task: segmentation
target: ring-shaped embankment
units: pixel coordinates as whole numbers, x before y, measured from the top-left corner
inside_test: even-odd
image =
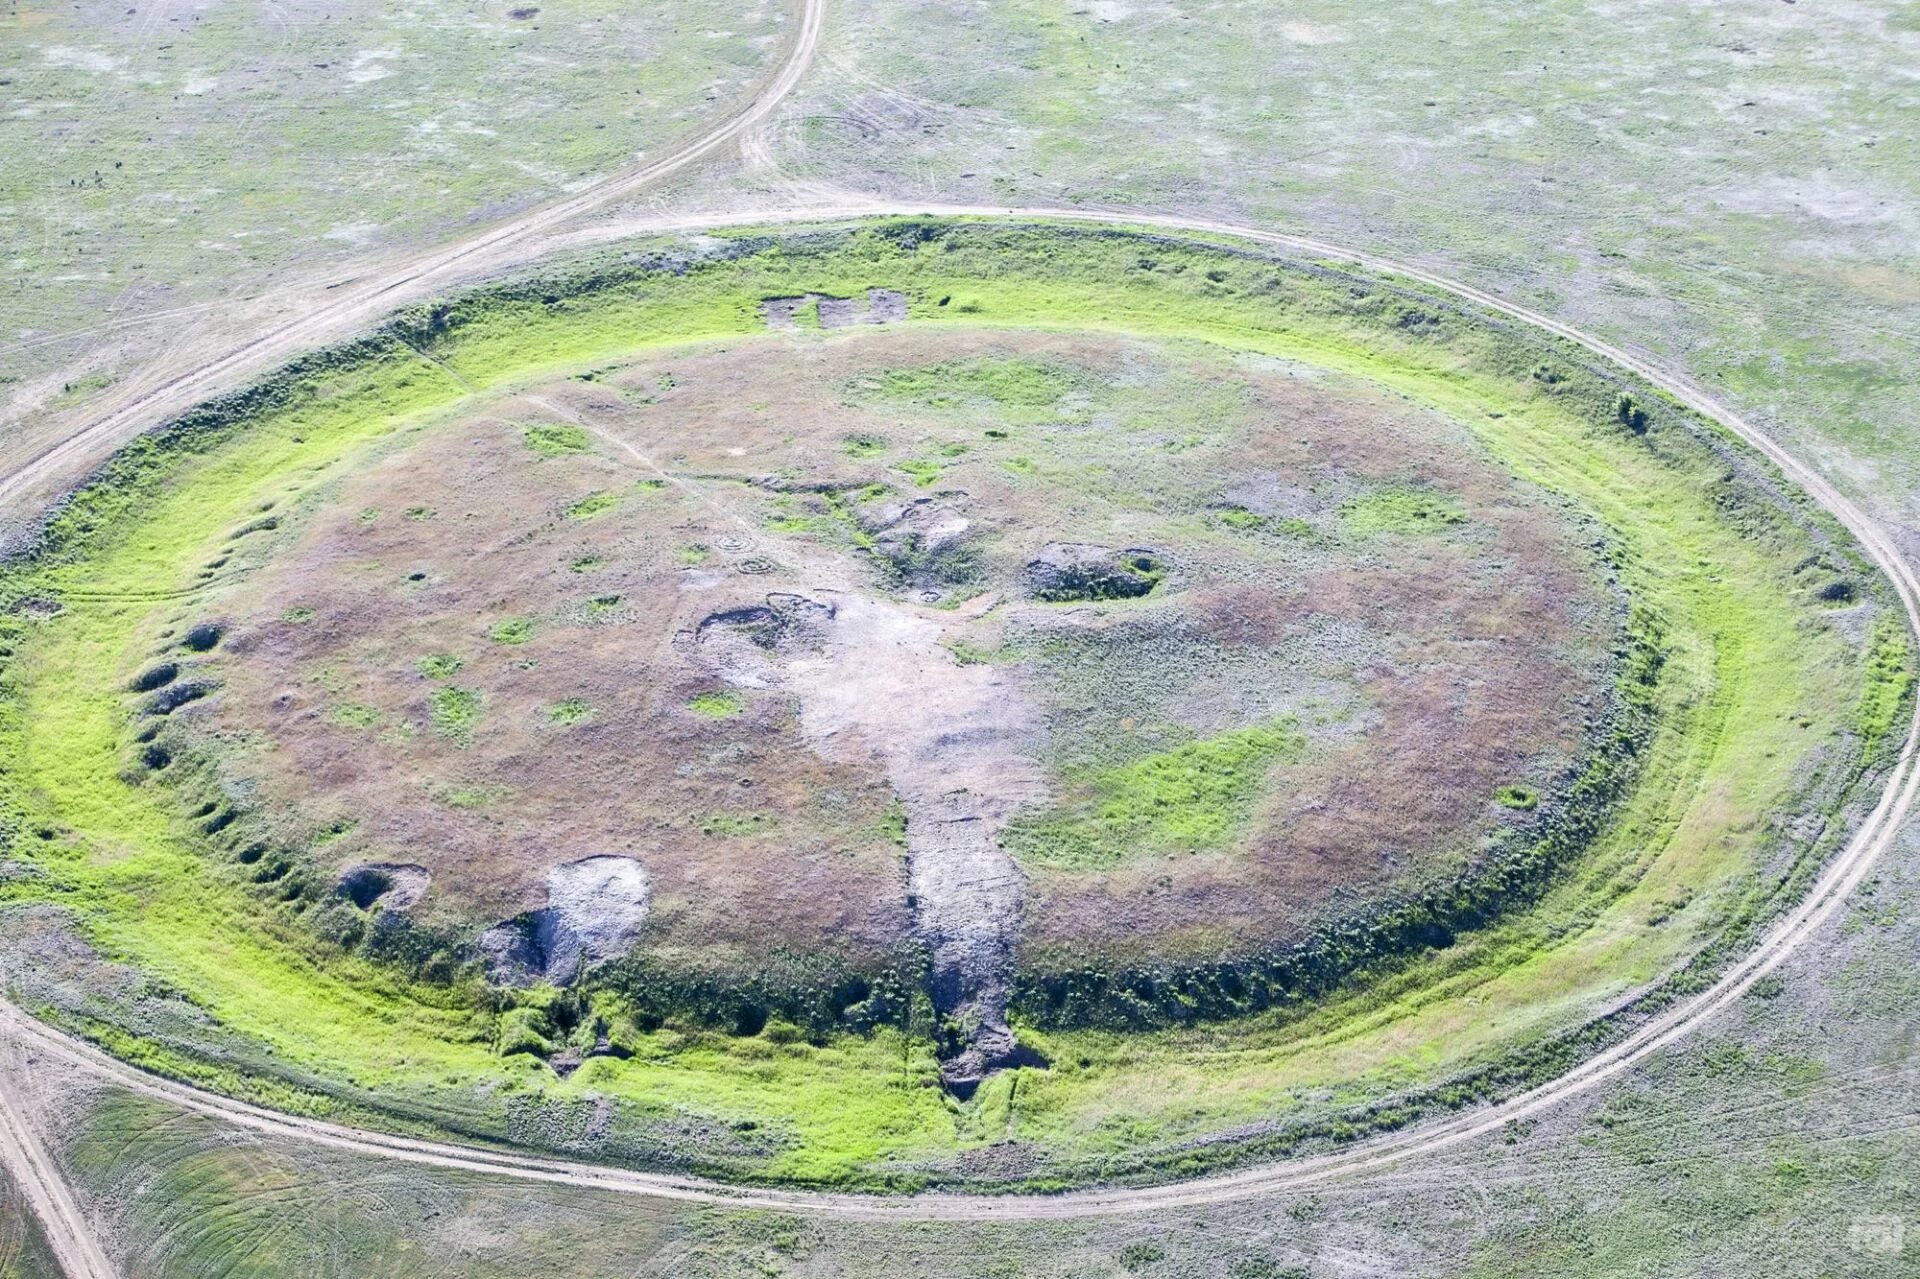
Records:
[[[9,568],[10,944],[65,957],[20,975],[23,994],[174,1071],[295,1108],[335,1107],[614,1160],[764,1180],[1018,1185],[1171,1176],[1376,1131],[1553,1075],[1737,951],[1837,846],[1891,760],[1911,669],[1905,630],[1853,541],[1740,445],[1618,367],[1403,282],[1216,245],[1110,230],[913,221],[675,243],[446,302],[205,409],[116,457]]]

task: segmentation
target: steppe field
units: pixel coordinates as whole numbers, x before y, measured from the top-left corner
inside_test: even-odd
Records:
[[[1900,1277],[1920,1273],[1920,214],[1920,3],[1904,0],[929,3],[925,0],[8,1],[0,10],[0,1277],[925,1276],[929,1279]]]

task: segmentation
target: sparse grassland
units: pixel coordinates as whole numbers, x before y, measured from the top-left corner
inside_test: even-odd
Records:
[[[721,4],[687,0],[641,8],[584,0],[478,7],[431,0],[402,12],[367,0],[265,11],[233,6],[135,13],[97,2],[63,6],[27,1],[0,14],[0,202],[10,227],[0,417],[15,432],[28,412],[84,409],[172,341],[292,273],[356,270],[353,263],[435,243],[550,199],[665,150],[741,97],[777,57],[793,17],[782,3]]]
[[[1057,419],[1061,401],[1074,389],[1080,376],[1070,367],[1027,359],[999,357],[938,364],[909,370],[895,370],[854,380],[847,389],[856,397],[936,408],[985,407],[1002,411],[1012,410],[1018,417],[1031,421]]]
[[[1466,516],[1446,496],[1401,486],[1386,488],[1358,497],[1341,508],[1341,515],[1347,529],[1358,535],[1389,533],[1404,535],[1437,532],[1465,522]]]
[[[1155,237],[907,222],[763,247],[749,234],[730,257],[660,246],[673,272],[606,271],[587,289],[548,280],[481,293],[305,366],[129,450],[57,516],[35,554],[8,569],[2,715],[11,856],[39,869],[4,890],[20,908],[59,902],[102,953],[183,994],[224,1039],[221,1057],[198,1052],[194,1034],[151,1035],[155,1011],[108,1003],[48,1009],[134,1059],[291,1107],[334,1109],[655,1163],[672,1146],[682,1165],[747,1177],[879,1185],[975,1180],[1044,1185],[1096,1177],[1164,1176],[1397,1122],[1550,1072],[1591,1039],[1528,1055],[1630,991],[1655,985],[1730,929],[1751,931],[1844,831],[1856,792],[1876,775],[1912,681],[1912,652],[1847,540],[1720,435],[1659,396],[1555,343],[1506,329],[1388,282]],[[190,640],[201,578],[244,523],[345,475],[409,431],[458,414],[469,395],[440,365],[489,393],[701,339],[740,339],[760,330],[759,299],[882,286],[907,294],[907,331],[1087,330],[1203,344],[1307,365],[1393,393],[1459,425],[1490,458],[1606,532],[1605,569],[1643,617],[1634,640],[1659,658],[1621,667],[1646,712],[1646,732],[1614,741],[1632,780],[1591,828],[1515,845],[1491,882],[1443,860],[1406,892],[1395,936],[1329,950],[1326,937],[1301,940],[1336,979],[1278,988],[1244,1016],[1164,1025],[1190,991],[1184,972],[1129,971],[1124,990],[1067,984],[1068,1002],[1016,1004],[1024,1034],[1052,1065],[997,1074],[964,1105],[939,1093],[924,1007],[900,990],[897,1017],[790,1033],[764,1010],[727,1026],[635,1006],[631,990],[592,990],[543,1014],[556,1033],[616,1035],[626,1056],[596,1056],[565,1079],[528,1054],[497,1055],[502,1020],[470,974],[411,975],[376,957],[318,945],[300,915],[321,909],[326,887],[204,852],[204,827],[128,763],[136,721],[119,682]],[[1180,844],[1201,844],[1231,827],[1247,751],[1279,763],[1291,738],[1180,743],[1122,765],[1132,786],[1090,785],[1085,819]],[[1345,533],[1440,550],[1473,530],[1442,507],[1395,498]],[[759,839],[768,825],[758,803],[710,811],[716,844]],[[1022,402],[1057,393],[1048,379],[993,375],[967,393]],[[1247,498],[1191,512],[1193,526],[1225,540],[1250,536],[1209,509],[1260,510]],[[1086,973],[1073,945],[1026,957],[1038,972]],[[566,1124],[603,1097],[618,1121],[592,1139]],[[1766,816],[1783,810],[1829,817],[1812,844]],[[1111,1025],[1116,993],[1136,1003],[1149,1030]],[[1617,417],[1623,385],[1647,408],[1641,431]],[[997,1174],[973,1153],[1011,1143],[1015,1159]],[[1167,447],[1196,447],[1197,426],[1172,422]],[[478,702],[455,717],[478,739]],[[632,603],[606,593],[608,619]]]

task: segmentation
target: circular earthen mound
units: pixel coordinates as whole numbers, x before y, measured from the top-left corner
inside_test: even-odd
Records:
[[[496,981],[567,980],[629,954],[729,979],[804,954],[843,971],[877,970],[912,951],[934,956],[936,1001],[994,1024],[1021,963],[1208,961],[1289,943],[1333,909],[1460,868],[1504,836],[1542,821],[1605,700],[1619,607],[1590,561],[1593,534],[1491,461],[1454,422],[1360,384],[1177,344],[1011,332],[924,335],[872,326],[826,339],[771,336],[531,386],[414,433],[280,521],[273,550],[205,631],[219,640],[199,669],[225,691],[199,728],[208,742],[272,742],[272,749],[214,752],[286,837],[313,843],[354,901],[468,935]],[[595,891],[555,886],[593,861],[630,868]]]
[[[348,347],[317,353],[117,454],[0,573],[0,699],[10,903],[0,956],[32,1005],[324,1105],[575,1155],[719,1176],[885,1188],[1151,1180],[1346,1140],[1538,1083],[1712,979],[1864,818],[1899,755],[1913,660],[1896,602],[1860,550],[1757,457],[1623,369],[1434,293],[1338,267],[1107,229],[908,222],[654,242],[405,313]]]

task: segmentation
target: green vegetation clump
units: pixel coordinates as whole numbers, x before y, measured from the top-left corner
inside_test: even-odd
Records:
[[[1250,533],[1264,531],[1278,533],[1293,537],[1305,537],[1313,534],[1312,526],[1302,519],[1295,517],[1278,517],[1266,516],[1242,507],[1233,506],[1222,508],[1214,512],[1214,517],[1221,524],[1233,530]]]
[[[463,747],[471,743],[474,731],[483,717],[484,699],[478,691],[458,686],[446,686],[434,690],[430,698],[430,723],[435,732]]]
[[[619,499],[617,495],[607,491],[595,491],[576,501],[566,508],[567,517],[578,520],[588,520],[604,514],[618,506]]]
[[[494,624],[489,631],[489,638],[496,643],[512,646],[525,644],[533,638],[534,626],[531,619],[517,617],[504,619]]]
[[[902,849],[907,847],[908,816],[904,804],[896,797],[890,803],[881,821],[881,833],[886,840]]]
[[[1016,857],[1038,864],[1076,869],[1108,868],[1140,856],[1220,850],[1244,828],[1269,768],[1300,758],[1306,740],[1292,724],[1284,721],[1225,733],[1094,772],[1080,784],[1084,799],[1061,810],[1023,816],[1010,825],[1005,842]]]
[[[1435,532],[1464,523],[1467,517],[1456,501],[1447,495],[1421,487],[1404,485],[1379,489],[1343,504],[1339,511],[1345,528],[1355,535],[1399,534],[1403,535]]]
[[[561,726],[571,726],[584,722],[592,716],[593,712],[589,703],[579,698],[567,698],[549,705],[546,710],[548,721]]]
[[[1856,715],[1856,724],[1869,755],[1892,735],[1911,699],[1915,687],[1914,655],[1907,633],[1896,619],[1885,616],[1876,623],[1865,662],[1866,678]]]
[[[363,704],[347,703],[333,708],[329,715],[332,722],[348,727],[363,729],[369,729],[377,726],[383,717],[377,708]]]
[[[415,665],[420,674],[431,680],[442,681],[449,679],[464,667],[464,660],[454,654],[434,654],[420,658]]]
[[[1134,599],[1150,594],[1166,577],[1166,565],[1150,553],[1138,550],[1121,554],[1075,560],[1029,571],[1029,579],[1034,598],[1053,603],[1064,603]]]
[[[541,423],[527,426],[523,431],[523,438],[528,447],[539,457],[548,458],[588,452],[591,446],[590,438],[584,428],[568,423]]]
[[[1495,796],[1496,800],[1501,806],[1518,811],[1531,811],[1538,806],[1538,794],[1531,789],[1517,785],[1507,785],[1498,789]]]
[[[523,1006],[508,1009],[500,1015],[497,1030],[496,1050],[501,1057],[529,1054],[543,1057],[555,1052],[555,1046],[549,1037],[554,1031],[543,1009]]]
[[[745,708],[745,702],[739,693],[733,690],[699,692],[688,700],[687,707],[694,714],[709,718],[719,719],[735,717],[741,714]]]

